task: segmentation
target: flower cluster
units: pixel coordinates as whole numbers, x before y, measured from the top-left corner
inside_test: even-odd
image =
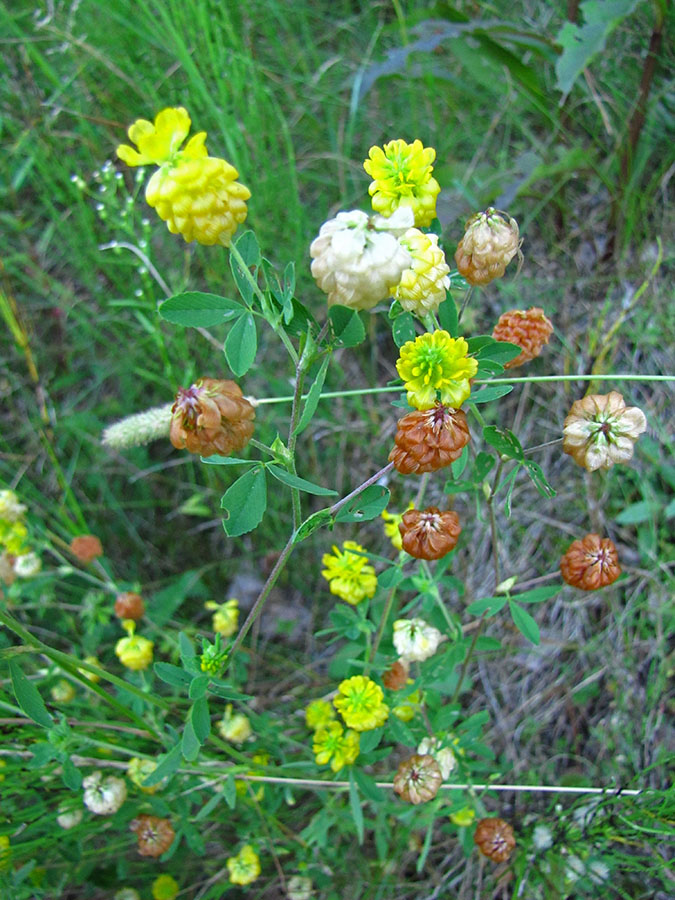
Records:
[[[136,817],[130,824],[130,829],[136,833],[139,854],[143,856],[159,857],[171,847],[175,837],[175,832],[169,820],[152,815],[143,814]]]
[[[316,730],[313,739],[313,751],[318,765],[325,765],[329,763],[333,772],[337,773],[346,765],[351,765],[358,756],[360,748],[360,740],[358,732],[351,728],[345,730],[338,721],[332,721]]]
[[[180,387],[173,405],[170,432],[171,443],[178,449],[186,449],[190,452],[206,457],[216,454],[225,456],[242,450],[248,444],[253,432],[254,408],[234,381],[202,378],[186,389]]]
[[[571,585],[587,591],[596,590],[611,584],[618,578],[621,573],[616,547],[610,538],[601,538],[598,534],[592,533],[579,540],[573,542],[561,560],[560,565],[561,575],[566,582]]]
[[[240,850],[238,854],[227,859],[227,866],[229,873],[229,881],[234,884],[243,885],[247,885],[255,881],[260,874],[261,868],[258,855],[250,844],[245,844]]]
[[[96,772],[83,779],[82,785],[84,789],[84,804],[92,812],[98,815],[112,815],[121,807],[127,796],[127,788],[124,779],[113,776],[108,776],[104,778],[101,772]]]
[[[564,423],[563,434],[563,451],[571,456],[577,464],[591,471],[602,468],[609,469],[615,464],[628,462],[633,456],[635,442],[647,427],[645,414],[638,407],[627,407],[621,394],[615,390],[606,395],[591,394],[574,403]]]
[[[197,133],[182,147],[191,127],[191,121],[186,109],[180,107],[165,109],[158,113],[153,123],[143,119],[137,120],[128,130],[129,139],[138,149],[122,144],[117,149],[117,156],[129,166],[155,165],[159,167],[146,186],[146,200],[166,223],[170,233],[182,235],[186,242],[195,240],[202,244],[228,246],[238,226],[247,218],[246,202],[250,197],[250,191],[236,180],[238,176],[237,170],[222,158],[209,157],[205,144],[206,132]]]
[[[157,769],[157,763],[152,760],[143,758],[134,757],[129,760],[127,771],[127,776],[134,785],[140,788],[144,793],[153,794],[162,787],[163,781],[150,786],[145,786],[144,781]]]
[[[377,580],[374,568],[368,564],[365,548],[353,541],[344,541],[342,551],[333,545],[333,554],[324,554],[322,558],[322,564],[325,568],[321,572],[322,576],[329,582],[330,591],[351,605],[357,605],[363,600],[374,596],[377,586]]]
[[[443,637],[440,631],[419,618],[396,620],[393,625],[393,643],[401,659],[406,662],[423,661],[435,654]]]
[[[239,614],[239,600],[232,598],[221,605],[213,601],[207,601],[205,604],[205,609],[213,611],[212,623],[212,627],[215,633],[225,637],[229,637],[233,635],[237,629]]]
[[[153,642],[146,638],[135,634],[136,622],[132,619],[122,621],[122,626],[127,632],[127,637],[119,639],[115,647],[115,653],[124,666],[134,671],[145,670],[153,661]]]
[[[124,592],[117,595],[114,606],[114,612],[117,617],[122,620],[132,620],[137,621],[141,619],[145,612],[145,604],[140,594],[133,592]]]
[[[439,404],[428,410],[411,412],[398,421],[394,447],[389,455],[389,459],[401,474],[421,474],[435,471],[449,465],[459,457],[470,438],[465,412]]]
[[[406,389],[408,403],[418,410],[431,410],[439,401],[456,409],[470,396],[470,379],[476,375],[478,364],[475,359],[468,357],[468,345],[464,338],[452,338],[445,330],[439,330],[420,335],[413,341],[406,342],[401,348],[396,367]]]
[[[420,316],[437,311],[439,306],[446,298],[446,292],[450,284],[448,275],[450,270],[442,250],[438,245],[438,236],[434,234],[425,234],[415,227],[407,231],[400,240],[401,245],[410,252],[411,260],[409,267],[402,272],[399,282],[393,290],[392,295],[406,311],[413,312]]]
[[[393,785],[394,791],[405,801],[417,805],[433,798],[437,793],[443,779],[440,767],[432,755],[415,754],[400,764],[394,778]]]
[[[370,147],[369,158],[364,163],[364,169],[373,180],[369,187],[373,209],[385,216],[390,216],[399,208],[409,208],[413,211],[415,226],[428,227],[436,216],[436,198],[440,190],[439,184],[432,176],[434,162],[436,154],[434,148],[425,148],[420,140],[416,139],[409,145],[405,140],[399,139],[385,144],[383,148],[376,146]]]
[[[38,574],[41,568],[40,557],[32,550],[28,537],[28,529],[25,523],[26,506],[20,502],[16,494],[10,490],[1,490],[0,495],[0,580],[9,586],[17,578],[28,578]]]
[[[474,842],[482,854],[495,862],[502,862],[508,859],[516,845],[513,829],[507,822],[500,818],[486,818],[479,821],[474,836]]]
[[[498,341],[513,343],[521,348],[521,352],[518,356],[504,364],[505,369],[517,367],[539,356],[545,344],[547,344],[553,331],[553,326],[540,307],[532,307],[526,311],[522,310],[510,310],[501,315],[493,331],[493,338]]]
[[[84,564],[89,564],[99,557],[103,555],[103,548],[100,539],[94,535],[89,534],[78,536],[72,539],[69,546],[70,551],[78,561]]]
[[[315,731],[327,727],[335,718],[336,714],[332,705],[326,700],[318,699],[310,702],[305,711],[305,722],[308,728]]]
[[[402,548],[402,540],[399,527],[405,513],[390,513],[387,509],[381,513],[381,517],[384,521],[384,530],[385,534],[390,540],[394,548],[400,551]],[[414,504],[411,500],[406,511],[412,509]]]
[[[403,549],[412,556],[419,559],[431,560],[440,559],[452,550],[456,546],[461,530],[458,515],[453,511],[447,511],[441,512],[437,507],[429,507],[423,511],[409,510],[403,516],[399,528],[401,533]]]
[[[384,695],[382,689],[368,677],[356,675],[341,682],[338,689],[338,695],[333,702],[335,707],[339,712],[348,728],[360,732],[374,729],[382,726],[388,717],[389,709],[384,702]]]
[[[516,220],[490,207],[483,212],[477,213],[467,221],[464,235],[459,244],[454,257],[460,274],[472,285],[485,285],[504,274],[506,266],[520,250],[519,230]]]
[[[227,704],[223,717],[217,725],[218,730],[223,739],[236,744],[242,744],[250,738],[253,732],[249,718],[242,713],[234,712],[232,704]]]

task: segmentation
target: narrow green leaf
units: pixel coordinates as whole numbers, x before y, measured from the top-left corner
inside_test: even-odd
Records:
[[[200,743],[204,743],[211,731],[211,725],[208,700],[203,696],[194,701],[190,714],[190,719],[197,739]]]
[[[318,373],[308,393],[307,400],[306,398],[300,419],[295,428],[293,433],[296,435],[300,434],[309,424],[317,408],[319,402],[325,379],[328,365],[330,360],[330,355],[326,355],[322,362]]]
[[[250,470],[240,477],[226,492],[221,499],[221,506],[225,511],[223,526],[227,535],[231,537],[239,536],[255,529],[262,519],[267,505],[267,493],[264,466]]]
[[[226,777],[223,787],[223,795],[228,806],[231,810],[235,810],[237,798],[236,783],[235,779],[231,774]]]
[[[235,376],[240,377],[246,373],[254,362],[257,350],[257,336],[255,322],[252,314],[245,313],[233,324],[227,336],[223,349],[229,366]]]
[[[366,335],[363,323],[357,311],[339,305],[335,305],[330,308],[328,313],[332,324],[334,333],[336,346],[345,347],[351,347],[356,346],[364,340]]]
[[[194,762],[197,758],[199,754],[201,744],[197,737],[190,717],[188,719],[183,730],[182,741],[182,754],[187,761]]]
[[[177,687],[184,687],[192,682],[193,676],[180,667],[164,662],[156,662],[153,666],[155,674],[164,682]]]
[[[489,617],[494,615],[500,611],[506,603],[508,598],[505,596],[494,596],[480,599],[475,601],[466,608],[466,612],[470,615],[483,615],[484,613]]]
[[[446,300],[440,304],[437,315],[442,328],[449,333],[451,337],[456,338],[459,330],[458,321],[458,313],[456,304],[449,291],[446,296]]]
[[[286,485],[297,488],[302,491],[315,495],[322,496],[337,496],[337,492],[333,490],[317,485],[305,479],[291,473],[273,464],[269,464],[265,467],[273,476]]]
[[[369,775],[357,768],[351,768],[358,789],[366,798],[375,802],[380,802],[385,799],[385,795],[381,788],[377,786],[375,778]],[[363,739],[368,734],[373,734],[373,732],[364,732],[361,736],[361,751],[363,752]],[[381,731],[380,728],[375,731]],[[369,749],[374,749],[374,746]]]
[[[196,652],[191,640],[186,633],[181,631],[179,634],[179,648],[182,661],[193,659],[196,655]]]
[[[18,704],[22,711],[30,718],[38,724],[49,729],[55,723],[47,710],[40,694],[35,686],[29,681],[16,661],[10,660],[9,667],[13,690]]]
[[[497,341],[491,344],[486,345],[480,349],[477,355],[478,360],[487,359],[492,360],[503,365],[519,356],[522,351],[521,347],[509,342]]]
[[[371,485],[338,511],[335,521],[344,522],[359,522],[372,520],[381,514],[388,504],[390,497],[390,492],[386,487],[379,485]]]
[[[204,674],[195,676],[191,682],[188,693],[190,699],[197,700],[204,697],[206,693],[210,679],[210,675]]]
[[[333,522],[333,518],[328,508],[318,511],[307,518],[300,526],[294,536],[294,544],[300,543],[317,530]]]
[[[392,324],[392,335],[396,346],[400,348],[404,344],[415,339],[416,334],[414,320],[412,314],[407,311],[395,318]]]
[[[214,455],[209,457],[202,457],[201,462],[206,464],[217,465],[222,465],[226,466],[242,464],[253,465],[258,462],[255,460],[238,458],[236,457],[225,457],[217,455]]]
[[[181,744],[177,743],[161,760],[154,771],[143,780],[143,787],[149,787],[159,783],[165,778],[169,779],[177,770],[180,764],[182,756],[181,748]]]
[[[523,464],[529,476],[540,494],[545,497],[550,498],[556,496],[556,491],[548,481],[540,465],[532,459],[524,459]]]
[[[159,306],[159,314],[165,320],[174,324],[192,327],[209,327],[223,323],[242,314],[245,310],[240,302],[209,293],[192,291],[178,294],[167,299]]]
[[[520,632],[532,643],[538,646],[540,643],[540,633],[538,625],[532,616],[523,608],[511,600],[509,606],[514,623]]]
[[[65,786],[73,791],[79,791],[82,785],[83,776],[80,770],[75,766],[70,758],[63,759],[62,768],[62,778]]]
[[[508,457],[522,462],[525,459],[523,449],[518,439],[513,432],[508,429],[500,429],[495,426],[486,426],[483,430],[483,436],[486,442],[495,448],[499,453]]]
[[[616,517],[616,522],[622,525],[639,524],[653,519],[661,508],[658,502],[651,500],[643,500],[626,506]]]
[[[364,822],[363,813],[357,787],[354,778],[354,772],[350,767],[349,780],[349,794],[351,810],[357,833],[359,845],[362,845],[364,841]]]
[[[516,595],[512,599],[520,603],[536,603],[544,601],[551,598],[561,591],[562,585],[554,585],[550,586],[544,586]]]

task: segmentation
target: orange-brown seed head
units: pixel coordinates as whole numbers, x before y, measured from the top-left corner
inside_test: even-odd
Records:
[[[389,459],[401,474],[420,474],[434,471],[449,465],[459,457],[471,438],[465,413],[438,403],[433,409],[411,412],[398,421],[394,447],[389,454]]]
[[[495,862],[502,862],[508,859],[516,845],[513,830],[509,823],[500,818],[494,817],[480,820],[474,834],[474,842],[482,854]]]
[[[573,542],[560,561],[560,568],[563,579],[569,584],[586,591],[596,590],[613,583],[621,573],[617,550],[611,539],[607,538],[601,538],[598,534],[592,533],[579,540]]]
[[[176,449],[184,449],[205,457],[216,454],[225,456],[243,450],[253,434],[254,407],[243,396],[239,387],[233,381],[202,378],[187,389],[179,388],[172,410],[172,417],[170,429],[170,440]]]
[[[145,611],[145,607],[143,599],[138,593],[130,592],[124,592],[117,595],[114,606],[115,615],[122,620],[131,620],[138,621],[143,615]]]
[[[533,307],[528,310],[510,310],[501,315],[493,331],[492,335],[495,340],[513,343],[521,348],[521,354],[503,365],[507,369],[517,367],[539,356],[545,344],[547,344],[553,331],[553,326],[541,308]]]
[[[419,559],[432,560],[438,559],[444,556],[456,546],[461,530],[457,514],[453,511],[441,512],[437,507],[429,507],[422,511],[410,510],[405,513],[399,526],[403,549],[412,556]]]
[[[100,539],[93,535],[82,535],[72,539],[70,545],[70,550],[73,555],[78,561],[86,564],[103,555],[103,548]]]
[[[130,824],[130,829],[136,833],[140,855],[145,856],[158,857],[168,850],[174,840],[175,832],[169,820],[150,815],[143,814],[135,818]]]

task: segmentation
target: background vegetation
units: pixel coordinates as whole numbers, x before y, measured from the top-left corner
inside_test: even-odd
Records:
[[[112,650],[119,633],[104,586],[84,582],[61,552],[76,533],[93,532],[103,541],[108,578],[119,588],[140,588],[147,599],[157,658],[175,658],[177,627],[194,634],[209,625],[203,601],[238,596],[244,608],[252,602],[290,527],[290,509],[279,494],[257,533],[226,540],[220,521],[219,497],[235,476],[161,443],[119,454],[100,446],[100,431],[112,420],[166,401],[200,374],[228,377],[223,355],[195,331],[160,322],[155,307],[166,296],[147,259],[175,294],[187,287],[233,296],[226,253],[174,239],[144,204],[135,174],[111,159],[130,122],[167,106],[184,105],[213,150],[233,163],[252,192],[248,222],[273,264],[296,260],[298,297],[320,318],[325,302],[309,275],[308,246],[323,221],[337,210],[364,207],[368,180],[361,166],[369,147],[401,136],[436,148],[443,239],[450,256],[468,215],[491,203],[517,217],[524,240],[524,269],[476,294],[466,317],[467,332],[488,333],[503,310],[541,305],[557,327],[555,338],[527,374],[632,373],[655,375],[672,372],[672,227],[673,57],[666,36],[674,15],[668,2],[606,3],[607,47],[560,71],[560,34],[569,13],[581,26],[592,18],[591,4],[509,3],[333,2],[133,0],[0,5],[2,161],[0,165],[2,302],[8,329],[0,347],[3,396],[0,477],[28,504],[33,528],[45,547],[45,574],[13,594],[14,613],[46,644],[81,656],[94,653],[114,672],[120,669]],[[542,646],[529,648],[516,630],[496,621],[486,633],[503,641],[499,653],[485,646],[463,687],[463,713],[490,713],[484,740],[504,781],[524,783],[618,785],[657,789],[651,800],[609,802],[593,837],[582,828],[575,839],[601,844],[614,874],[611,884],[575,884],[531,874],[518,896],[667,897],[666,753],[672,745],[669,638],[672,632],[674,469],[668,386],[635,382],[619,385],[628,403],[644,408],[650,423],[631,468],[585,480],[556,446],[537,456],[558,493],[545,507],[528,480],[516,482],[512,517],[499,505],[503,567],[526,584],[554,572],[568,542],[592,529],[611,535],[620,546],[627,581],[596,596],[565,590],[538,611]],[[412,819],[367,821],[366,844],[349,844],[355,826],[345,798],[266,788],[271,804],[262,828],[271,847],[293,836],[321,897],[489,897],[495,886],[472,857],[466,860],[454,826],[426,832]],[[0,732],[6,766],[0,828],[10,824],[15,860],[46,868],[25,896],[107,897],[125,883],[147,887],[160,870],[135,856],[133,835],[101,832],[60,855],[54,784],[42,785],[21,760],[41,730],[18,723],[5,667],[0,669]],[[282,703],[298,710],[328,687],[337,652],[315,633],[326,627],[329,595],[319,573],[319,557],[338,539],[355,538],[377,554],[389,547],[377,521],[340,535],[320,532],[304,545],[271,598],[252,647],[245,689],[256,697],[257,728],[264,734],[266,712]],[[388,402],[367,396],[323,403],[299,446],[303,476],[345,493],[385,463],[397,417]],[[181,813],[193,826],[173,863],[185,897],[219,897],[227,885],[214,880],[237,839],[224,804],[203,829],[195,819],[210,793],[197,785]],[[485,411],[488,422],[512,426],[525,447],[556,439],[579,383],[525,385]],[[384,316],[373,317],[366,345],[339,353],[326,388],[375,387],[395,376],[396,349]],[[460,607],[493,591],[489,542],[478,519],[466,528],[453,568]],[[560,796],[506,794],[485,802],[531,836],[533,822],[572,828],[571,801]],[[257,367],[245,378],[244,392],[259,397],[287,396],[292,373],[275,345],[262,335]],[[288,426],[288,405],[260,408],[256,435],[268,444]],[[281,897],[278,873],[270,863],[249,896]],[[92,718],[90,695],[83,691],[63,710],[72,724]],[[410,499],[399,478],[391,507],[402,510]],[[457,508],[470,521],[475,512],[470,498]],[[115,740],[98,736],[103,750],[115,756]],[[63,674],[49,665],[47,686]],[[0,630],[0,649],[15,642]]]

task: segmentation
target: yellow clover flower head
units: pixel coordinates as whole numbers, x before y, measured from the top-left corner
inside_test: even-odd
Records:
[[[437,402],[437,392],[440,392],[440,402],[457,410],[470,395],[470,379],[476,375],[478,364],[476,360],[468,357],[468,344],[464,338],[452,338],[445,330],[439,330],[420,335],[413,341],[406,342],[401,348],[396,367],[406,389],[408,403],[419,410],[432,409]]]
[[[0,519],[0,543],[9,554],[13,556],[19,556],[28,552],[29,548],[27,542],[28,530],[25,524],[17,519],[13,521]]]
[[[214,611],[212,619],[212,625],[214,632],[228,638],[233,635],[237,629],[239,614],[239,602],[235,597],[222,604],[210,601],[205,604],[206,609]]]
[[[227,859],[227,867],[229,871],[229,881],[234,884],[245,885],[252,883],[259,875],[261,871],[259,857],[251,845],[245,844],[241,849],[237,855]]]
[[[321,728],[326,728],[335,717],[335,711],[329,702],[321,699],[310,702],[305,711],[305,721],[308,728],[315,731]]]
[[[334,545],[332,554],[324,554],[322,558],[322,564],[325,568],[321,572],[322,576],[329,582],[330,591],[351,605],[356,606],[363,600],[374,596],[377,586],[377,580],[374,568],[368,564],[368,558],[364,555],[367,551],[355,541],[344,541],[342,552]]]
[[[153,642],[141,636],[134,635],[136,624],[134,620],[123,620],[122,627],[127,631],[128,636],[119,640],[115,647],[115,653],[125,667],[135,671],[146,669],[153,661]]]
[[[421,690],[417,689],[409,694],[405,701],[399,704],[392,709],[392,713],[400,720],[404,722],[408,722],[412,720],[420,709],[422,701]]]
[[[465,806],[449,815],[450,820],[456,825],[462,827],[469,827],[473,822],[475,818],[475,811],[469,807]]]
[[[392,295],[404,309],[421,317],[438,310],[439,305],[446,299],[446,292],[450,284],[449,271],[444,252],[438,245],[438,236],[434,234],[426,234],[415,228],[410,228],[401,239],[401,243],[410,253],[412,260],[410,267],[403,272],[400,281],[392,290]]]
[[[250,191],[236,180],[238,176],[237,170],[222,158],[209,157],[205,146],[206,132],[196,134],[180,149],[190,129],[191,121],[186,110],[180,107],[164,109],[156,117],[154,123],[139,118],[128,130],[129,137],[139,150],[121,144],[117,149],[117,156],[132,167],[152,163],[160,167],[152,176],[146,188],[146,200],[166,223],[170,233],[182,235],[186,242],[196,241],[202,244],[228,246],[238,226],[247,218],[246,202],[250,197]]]
[[[57,703],[70,703],[74,698],[76,693],[72,684],[68,681],[64,679],[60,679],[51,689],[50,692],[52,699]]]
[[[162,874],[156,878],[152,885],[152,894],[153,900],[174,900],[179,891],[179,885],[175,879],[171,876],[166,874]]]
[[[0,835],[0,871],[6,870],[10,868],[11,855],[10,838],[6,835]]]
[[[349,729],[345,732],[340,722],[334,721],[316,731],[313,742],[313,751],[318,765],[326,765],[330,762],[331,769],[335,773],[339,772],[344,766],[352,764],[358,756],[360,747],[360,740],[359,735],[355,730]]]
[[[333,702],[348,727],[358,732],[371,730],[381,726],[388,719],[389,708],[384,702],[384,695],[381,687],[369,678],[364,676],[354,676],[341,682],[338,689],[338,695]]]
[[[145,793],[149,794],[153,794],[163,786],[163,782],[158,782],[157,784],[149,786],[144,786],[143,782],[154,772],[157,767],[157,763],[149,759],[133,757],[129,761],[127,771],[127,775],[130,780]]]
[[[232,704],[227,704],[224,716],[217,726],[219,732],[224,739],[236,744],[241,744],[247,740],[252,734],[252,728],[249,719],[243,713],[234,713]]]
[[[377,212],[388,217],[401,206],[408,206],[413,210],[416,226],[428,227],[436,216],[436,198],[441,189],[438,183],[432,176],[433,164],[436,154],[434,148],[424,148],[421,141],[417,138],[411,145],[401,138],[385,144],[383,148],[376,146],[370,147],[369,158],[364,163],[364,169],[373,179],[369,187],[373,209]]]
[[[399,529],[399,525],[403,518],[404,512],[400,513],[391,513],[385,510],[381,513],[381,517],[384,521],[384,530],[385,534],[390,540],[394,548],[398,550],[402,550],[402,537]],[[414,508],[414,503],[411,501],[405,511],[407,511]]]

